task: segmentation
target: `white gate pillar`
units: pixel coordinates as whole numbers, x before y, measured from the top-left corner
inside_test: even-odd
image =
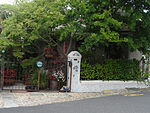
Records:
[[[69,53],[68,56],[67,71],[67,87],[70,88],[71,93],[72,92],[76,92],[78,90],[80,82],[80,71],[81,57],[82,57],[80,53],[77,51],[73,51]]]

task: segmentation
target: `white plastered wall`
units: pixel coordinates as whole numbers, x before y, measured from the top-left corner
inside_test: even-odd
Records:
[[[100,92],[104,90],[112,90],[117,89],[134,88],[144,88],[148,87],[145,83],[141,82],[131,81],[126,82],[122,81],[105,81],[97,80],[85,81],[81,81],[80,78],[80,67],[81,59],[81,55],[80,53],[76,51],[73,51],[68,55],[68,65],[67,78],[68,82],[67,86],[71,89],[71,92]],[[138,53],[134,53],[132,56],[133,59],[133,56],[139,55],[138,59],[139,58],[140,60],[140,54]],[[69,65],[70,61],[71,63],[71,65]],[[70,83],[71,81],[71,85]]]

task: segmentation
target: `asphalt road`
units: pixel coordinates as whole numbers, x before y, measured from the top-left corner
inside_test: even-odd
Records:
[[[59,103],[54,104],[46,105],[31,107],[24,107],[14,108],[4,109],[0,109],[0,113],[150,113],[150,91],[146,91],[145,93],[144,91],[144,95],[138,96],[132,96],[134,97],[128,96],[123,96],[121,95],[117,96],[113,96],[103,97],[92,99],[83,100],[71,102]]]

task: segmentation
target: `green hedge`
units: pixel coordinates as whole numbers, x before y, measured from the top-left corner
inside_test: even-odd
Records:
[[[107,61],[103,64],[96,64],[92,65],[86,62],[83,62],[81,65],[81,80],[120,80],[124,81],[133,80],[138,80],[138,81],[143,79],[144,78],[140,76],[142,75],[141,73],[139,65],[139,61],[135,60],[126,60],[118,59],[116,60],[112,59],[108,59],[110,60],[105,60]]]

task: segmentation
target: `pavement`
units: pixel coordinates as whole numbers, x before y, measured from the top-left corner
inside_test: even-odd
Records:
[[[107,92],[107,96],[98,97],[86,99],[79,100],[67,102],[59,103],[47,104],[35,106],[22,107],[6,108],[8,109],[4,108],[0,109],[0,113],[150,113],[149,107],[150,103],[150,90],[148,89],[128,89],[128,97],[127,94],[119,95],[109,95],[108,97],[108,92],[112,92],[110,91],[105,91],[105,95]],[[139,94],[140,95],[135,95],[135,94]],[[134,92],[134,96],[133,94]]]
[[[106,90],[101,92],[95,93],[79,93],[61,92],[32,92],[20,91],[15,92],[3,91],[0,92],[0,108],[7,108],[18,107],[31,106],[35,106],[48,104],[64,102],[80,100],[103,97],[113,95],[126,95],[131,94],[148,90],[150,90],[150,88],[143,89],[131,88],[132,89],[128,89],[112,90]]]

